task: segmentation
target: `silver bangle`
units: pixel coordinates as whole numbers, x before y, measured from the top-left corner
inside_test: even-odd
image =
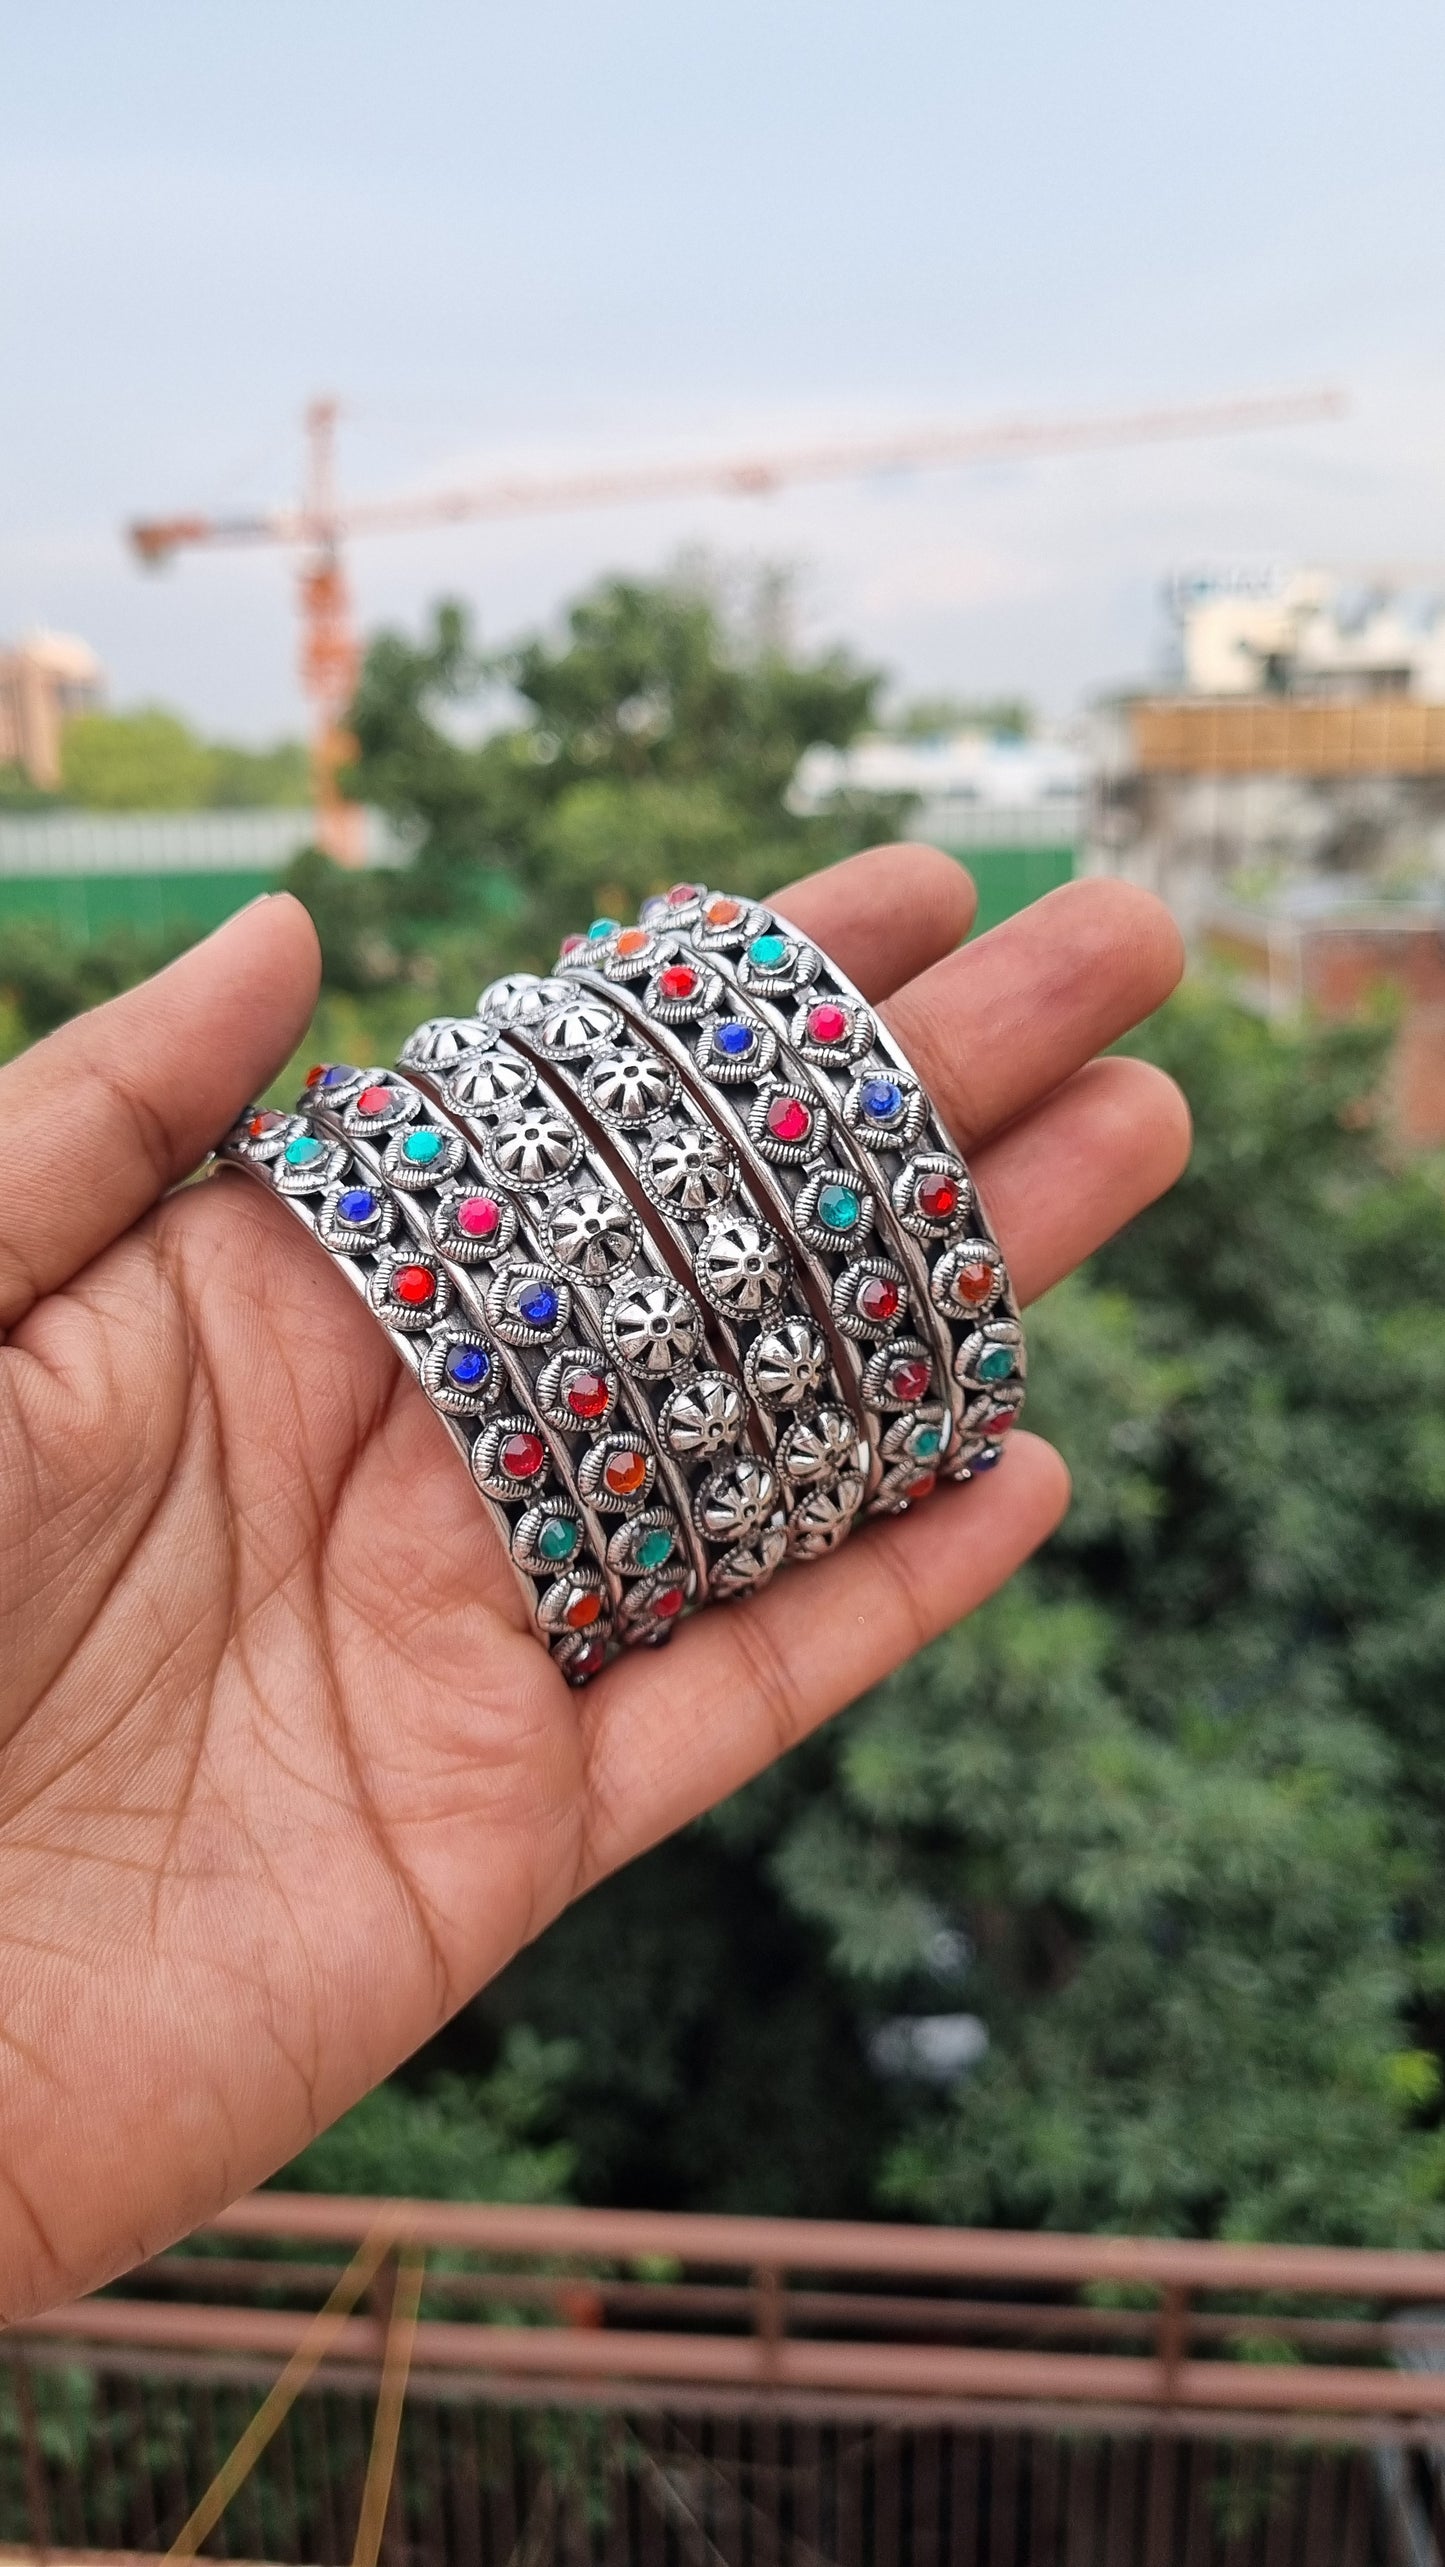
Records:
[[[408,1247],[401,1199],[378,1179],[369,1160],[326,1116],[251,1109],[219,1146],[217,1159],[240,1168],[280,1197],[362,1297],[441,1417],[503,1542],[539,1635],[570,1682],[586,1682],[604,1663],[611,1621],[603,1578],[585,1565],[589,1539],[581,1511],[556,1470],[554,1449],[528,1410],[518,1414],[522,1395],[502,1349],[458,1314],[453,1278],[428,1242]],[[479,1474],[477,1459],[484,1450],[491,1466]]]

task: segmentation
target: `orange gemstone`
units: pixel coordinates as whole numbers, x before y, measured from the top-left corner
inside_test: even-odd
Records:
[[[642,1488],[647,1478],[647,1464],[644,1455],[634,1448],[623,1448],[612,1454],[604,1465],[603,1478],[609,1493],[620,1496],[630,1496]]]
[[[631,958],[645,951],[650,941],[649,935],[645,930],[634,928],[624,931],[616,940],[615,951],[620,957]]]
[[[585,1591],[576,1595],[568,1607],[564,1618],[568,1629],[579,1630],[586,1628],[596,1621],[601,1611],[601,1600],[595,1592]]]
[[[993,1287],[994,1275],[992,1264],[982,1259],[971,1259],[960,1265],[955,1275],[952,1288],[955,1298],[970,1306],[975,1306],[987,1300]]]
[[[734,924],[743,915],[743,904],[736,899],[723,896],[709,901],[704,912],[707,923],[715,927],[722,927]]]

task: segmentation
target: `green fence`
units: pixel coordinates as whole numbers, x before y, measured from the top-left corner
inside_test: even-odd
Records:
[[[973,933],[981,933],[1074,877],[1076,855],[1073,846],[948,848],[972,875],[978,890],[978,910]]]
[[[277,876],[268,869],[229,871],[163,872],[0,876],[0,966],[3,962],[6,929],[19,922],[39,922],[67,940],[89,942],[121,926],[146,937],[204,935],[249,901],[275,886]]]

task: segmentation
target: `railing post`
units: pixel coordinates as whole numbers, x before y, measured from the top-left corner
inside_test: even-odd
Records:
[[[786,2333],[786,2281],[781,2267],[761,2264],[753,2272],[754,2325],[759,2351],[759,2370],[766,2380],[776,2380],[779,2368],[779,2350]]]
[[[1189,2317],[1189,2292],[1184,2285],[1167,2283],[1161,2290],[1156,2336],[1156,2349],[1160,2370],[1159,2396],[1162,2404],[1172,2406],[1178,2402],[1180,2372],[1187,2352]]]

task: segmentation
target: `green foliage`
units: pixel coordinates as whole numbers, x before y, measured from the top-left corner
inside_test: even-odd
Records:
[[[8,923],[0,956],[0,1058],[49,1032],[72,1015],[119,993],[172,958],[176,948],[171,940],[146,937],[129,930],[116,930],[87,944],[60,938],[42,921],[21,919]]]
[[[1032,736],[1037,719],[1033,706],[1021,697],[1002,697],[976,700],[941,694],[908,700],[887,718],[885,727],[892,736],[910,741],[965,731],[980,731],[999,738],[1022,739]]]
[[[444,2071],[425,2078],[419,2086],[398,2079],[376,2089],[308,2146],[275,2180],[284,2188],[369,2196],[407,2194],[433,2199],[536,2202],[564,2198],[570,2184],[574,2153],[558,2140],[543,2141],[536,2135],[555,2107],[571,2057],[565,2044],[545,2044],[524,2027],[509,2035],[499,2062],[486,2077]]]
[[[546,962],[568,924],[599,911],[629,911],[645,893],[691,871],[758,892],[889,830],[898,816],[893,805],[808,820],[789,811],[784,796],[803,751],[816,742],[844,744],[870,719],[879,680],[836,651],[805,659],[784,644],[775,582],[735,610],[697,573],[653,583],[609,579],[571,608],[560,638],[536,636],[489,660],[475,649],[462,608],[443,605],[422,644],[384,633],[370,649],[351,719],[359,750],[351,789],[392,816],[418,841],[415,861],[402,876],[321,876],[309,861],[290,878],[317,918],[330,982],[357,990],[405,979],[422,953],[445,983],[475,982],[509,964]]]
[[[61,755],[61,801],[100,811],[193,811],[211,807],[294,806],[305,802],[310,788],[306,751],[297,743],[283,742],[263,751],[201,740],[180,718],[160,707],[144,707],[128,713],[87,713],[74,716],[64,727]]]

